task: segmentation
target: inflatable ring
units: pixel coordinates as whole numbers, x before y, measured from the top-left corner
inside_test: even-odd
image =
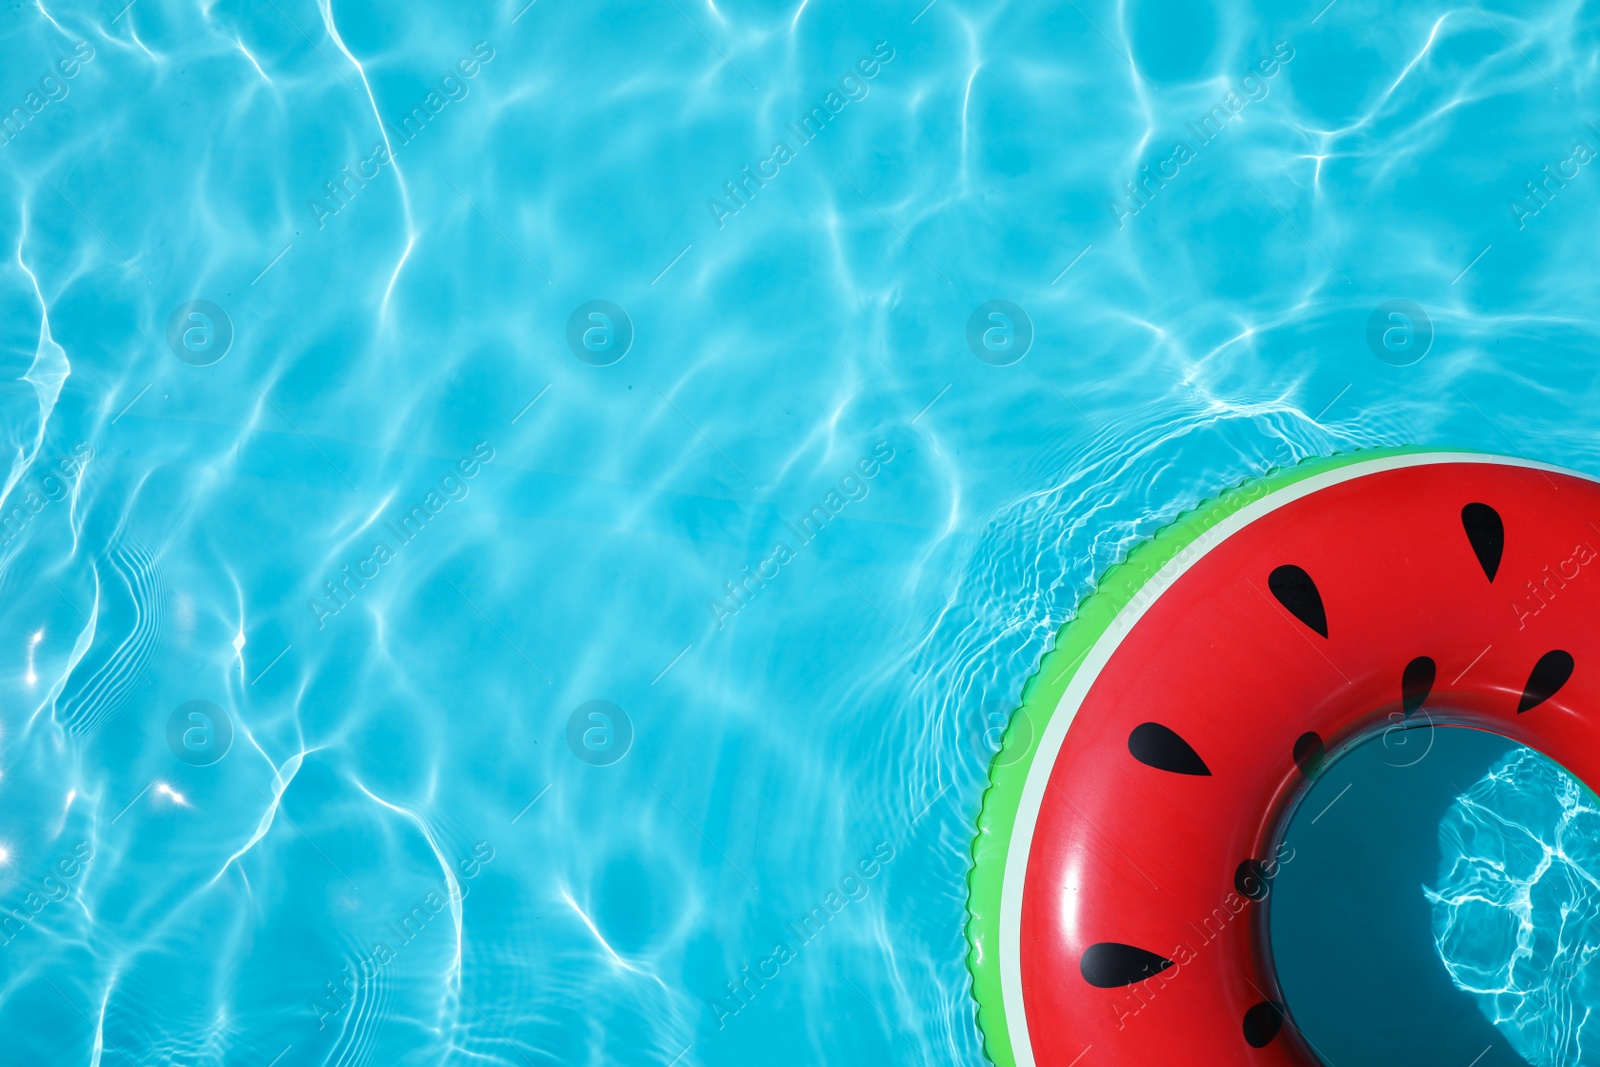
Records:
[[[1325,763],[1377,731],[1447,723],[1491,730],[1544,753],[1593,788],[1600,783],[1600,719],[1580,711],[1600,706],[1600,572],[1600,483],[1558,468],[1489,455],[1404,449],[1367,451],[1309,462],[1232,490],[1165,527],[1106,573],[1029,680],[991,768],[969,872],[968,960],[986,1053],[998,1067],[1316,1066],[1281,997],[1266,942],[1265,903],[1273,876],[1294,854],[1282,838],[1289,812]]]

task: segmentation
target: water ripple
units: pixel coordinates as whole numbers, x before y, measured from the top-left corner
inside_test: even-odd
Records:
[[[1600,1062],[1600,1039],[1586,1027],[1600,1008],[1600,985],[1591,980],[1600,951],[1600,800],[1557,765],[1529,749],[1511,754],[1457,800],[1440,824],[1440,885],[1425,890],[1433,909],[1434,938],[1440,957],[1458,988],[1471,994],[1485,1017],[1501,1030],[1519,1054],[1536,1067],[1576,1067]]]

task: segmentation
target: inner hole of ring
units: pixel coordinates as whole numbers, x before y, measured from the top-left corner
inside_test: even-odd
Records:
[[[1360,1063],[1373,1067],[1436,1063],[1501,1067],[1577,1065],[1600,1049],[1581,1049],[1577,1022],[1600,1005],[1600,974],[1587,979],[1585,965],[1600,946],[1600,890],[1591,879],[1600,869],[1600,801],[1554,760],[1499,734],[1455,724],[1407,724],[1405,729],[1381,728],[1334,752],[1288,815],[1264,917],[1267,950],[1295,1028],[1326,1065]]]

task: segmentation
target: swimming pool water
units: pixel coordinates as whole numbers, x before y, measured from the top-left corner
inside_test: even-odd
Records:
[[[1454,803],[1440,827],[1440,865],[1436,885],[1429,888],[1435,943],[1454,984],[1473,995],[1483,1015],[1504,1033],[1521,1056],[1538,1067],[1562,1067],[1600,1062],[1600,1045],[1591,1023],[1600,995],[1592,967],[1600,940],[1600,808],[1593,793],[1551,761],[1524,749],[1505,757]]]
[[[1290,857],[1271,884],[1267,907],[1271,950],[1279,984],[1298,1031],[1327,1064],[1399,1067],[1421,1063],[1477,1063],[1477,1067],[1517,1067],[1523,1062],[1511,1037],[1480,1011],[1474,995],[1463,990],[1443,963],[1435,935],[1440,912],[1426,892],[1441,883],[1441,824],[1449,824],[1458,795],[1505,761],[1528,751],[1509,739],[1473,729],[1428,725],[1437,707],[1418,729],[1388,727],[1338,755],[1316,778],[1288,821],[1283,845]],[[1462,959],[1483,954],[1475,938],[1504,929],[1465,915],[1461,928],[1475,943],[1457,944],[1452,954]],[[1480,844],[1496,839],[1487,825]],[[1453,853],[1445,849],[1445,868]]]
[[[1077,3],[626,3],[120,2],[97,6],[39,0],[0,12],[4,473],[0,485],[0,1057],[21,1064],[647,1064],[981,1063],[961,938],[970,830],[1000,726],[1053,634],[1105,566],[1182,510],[1264,469],[1354,446],[1419,442],[1513,452],[1600,473],[1594,434],[1593,13],[1468,5]]]

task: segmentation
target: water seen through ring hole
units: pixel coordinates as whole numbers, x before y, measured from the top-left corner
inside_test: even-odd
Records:
[[[1324,769],[1294,812],[1285,838],[1296,850],[1273,884],[1269,918],[1272,954],[1294,1022],[1328,1065],[1475,1064],[1479,1067],[1587,1067],[1600,1062],[1600,1034],[1587,1024],[1590,1013],[1600,1014],[1600,982],[1588,974],[1600,943],[1600,812],[1591,793],[1555,762],[1500,735],[1472,729],[1441,725],[1368,737]]]

